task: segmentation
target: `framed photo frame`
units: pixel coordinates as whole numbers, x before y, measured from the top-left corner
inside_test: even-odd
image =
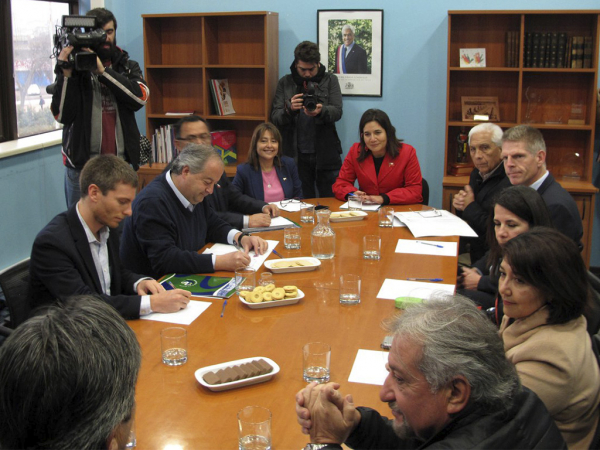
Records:
[[[340,84],[342,95],[355,96],[382,97],[383,33],[383,10],[317,10],[318,45],[321,56],[321,63],[326,65],[327,71],[336,74]]]
[[[463,96],[461,98],[462,114],[462,121],[467,122],[477,122],[482,121],[499,122],[500,120],[498,97],[477,97]]]
[[[460,48],[460,67],[486,67],[486,48]]]

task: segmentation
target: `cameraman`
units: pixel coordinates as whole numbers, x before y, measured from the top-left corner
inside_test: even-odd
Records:
[[[116,36],[117,22],[113,14],[105,8],[96,8],[87,12],[87,16],[96,16],[98,25],[106,32],[107,40],[91,49],[82,48],[87,51],[95,51],[97,55],[97,67],[90,71],[76,71],[68,58],[75,49],[71,45],[64,47],[59,54],[56,69],[57,77],[52,99],[51,110],[57,121],[63,124],[63,160],[65,167],[65,194],[68,208],[80,199],[79,175],[82,168],[91,157],[101,154],[113,154],[125,159],[136,171],[139,165],[140,147],[140,136],[134,113],[145,105],[149,95],[149,90],[145,83],[138,63],[130,59],[127,53],[116,46]]]
[[[308,41],[299,43],[294,52],[295,59],[290,67],[291,73],[283,77],[279,80],[272,108],[271,120],[279,129],[283,138],[283,154],[297,159],[299,176],[301,180],[304,199],[317,197],[315,184],[320,197],[333,197],[332,186],[336,180],[342,163],[340,156],[342,149],[334,123],[342,118],[342,98],[340,86],[336,76],[325,71],[325,67],[320,62],[320,54],[316,44]]]

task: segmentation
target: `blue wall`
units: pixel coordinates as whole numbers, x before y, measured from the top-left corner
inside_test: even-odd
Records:
[[[2,201],[0,212],[0,270],[29,256],[34,238],[39,231],[55,215],[64,210],[66,206],[63,187],[63,172],[62,159],[59,145],[7,158],[0,159],[0,189]]]
[[[441,207],[444,142],[447,46],[447,10],[498,9],[565,9],[598,9],[598,0],[575,0],[568,5],[562,0],[547,0],[543,2],[532,0],[512,0],[491,4],[489,9],[475,0],[429,1],[415,4],[394,0],[371,2],[348,0],[342,4],[344,9],[384,9],[383,98],[360,98],[344,97],[344,114],[337,126],[345,152],[358,138],[358,122],[363,110],[374,107],[386,110],[398,130],[398,135],[416,148],[424,176],[429,182],[431,189],[430,205]],[[4,201],[9,204],[8,214],[1,214],[0,268],[26,257],[35,233],[63,206],[62,178],[59,151],[55,149],[0,160],[0,188],[11,197]],[[287,73],[293,58],[293,50],[299,41],[317,39],[316,20],[318,9],[339,9],[341,2],[306,0],[300,3],[269,0],[258,2],[235,0],[219,2],[180,0],[166,3],[158,0],[105,0],[105,6],[114,12],[118,20],[118,44],[143,66],[143,35],[141,14],[191,12],[267,10],[279,12],[279,76]],[[597,197],[592,265],[600,266],[600,196]],[[145,121],[143,111],[138,114],[138,122],[143,129]],[[600,181],[600,171],[596,169],[596,186]],[[21,185],[21,179],[25,189],[15,189],[14,185]],[[26,171],[33,159],[36,163],[33,168]],[[23,171],[25,178],[18,176],[17,171]]]

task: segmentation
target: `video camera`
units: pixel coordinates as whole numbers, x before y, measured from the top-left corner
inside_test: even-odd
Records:
[[[97,47],[105,42],[107,38],[106,32],[98,25],[97,17],[91,16],[68,15],[62,17],[62,27],[57,26],[54,38],[54,47],[53,56],[57,58],[61,51],[66,47],[70,45],[74,47],[67,62],[58,60],[57,65],[61,68],[73,68],[78,71],[89,71],[94,70],[97,66],[97,57],[96,53],[82,50],[84,47],[91,48]]]
[[[317,107],[318,99],[315,93],[315,89],[314,84],[310,81],[304,82],[303,105],[306,109],[306,110],[310,112],[315,111]]]

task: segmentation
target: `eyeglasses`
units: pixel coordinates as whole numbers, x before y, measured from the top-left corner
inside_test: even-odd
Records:
[[[307,204],[301,200],[296,198],[292,198],[290,199],[285,199],[280,202],[281,206],[285,207],[286,206],[291,204],[295,204],[295,203],[303,205],[309,205]]]
[[[211,138],[210,134],[203,134],[199,136],[195,135],[191,135],[184,138],[180,137],[176,138],[176,140],[181,141],[199,143],[211,142]]]
[[[415,211],[409,208],[411,212],[417,214],[423,218],[433,218],[442,216],[442,212],[441,211],[434,208],[427,210],[425,210]]]

